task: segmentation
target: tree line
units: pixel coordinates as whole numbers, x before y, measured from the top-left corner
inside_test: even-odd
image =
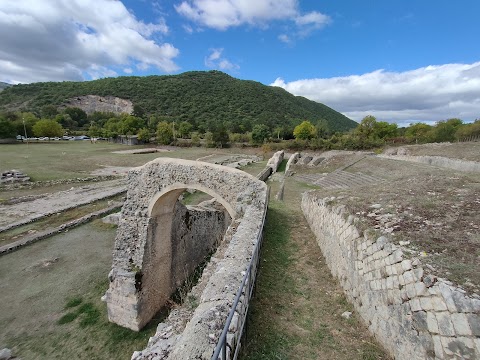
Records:
[[[115,138],[122,135],[135,136],[144,143],[152,142],[164,145],[197,146],[204,145],[214,147],[223,147],[233,143],[251,144],[257,146],[267,143],[279,143],[288,148],[335,149],[361,150],[380,147],[388,143],[420,143],[461,141],[474,137],[480,137],[480,119],[470,124],[456,118],[440,121],[433,125],[422,123],[416,123],[400,129],[396,124],[377,120],[374,116],[367,116],[353,129],[347,132],[332,132],[325,120],[304,120],[295,126],[289,125],[270,127],[262,123],[256,124],[244,130],[235,132],[224,123],[211,122],[203,126],[197,126],[187,121],[176,121],[170,117],[158,115],[147,115],[139,105],[134,106],[133,114],[120,114],[97,112],[89,114],[79,108],[66,108],[59,111],[54,105],[44,105],[38,115],[31,112],[0,112],[0,138],[13,138],[26,132],[28,137],[55,137],[65,135],[88,135],[92,137]]]

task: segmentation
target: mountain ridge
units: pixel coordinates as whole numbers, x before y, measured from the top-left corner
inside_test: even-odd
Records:
[[[292,128],[304,120],[323,124],[331,131],[346,131],[355,127],[357,123],[326,105],[293,95],[282,88],[265,85],[255,81],[237,79],[219,71],[193,71],[175,75],[154,75],[142,77],[134,76],[111,78],[80,82],[50,82],[26,84],[12,86],[0,93],[0,111],[30,111],[39,113],[42,107],[48,105],[63,107],[74,97],[91,95],[104,96],[112,96],[131,101],[138,110],[147,115],[158,115],[174,121],[187,121],[198,127],[199,123],[217,122],[227,123],[229,128],[250,130],[255,124],[265,124],[272,129],[281,126]]]

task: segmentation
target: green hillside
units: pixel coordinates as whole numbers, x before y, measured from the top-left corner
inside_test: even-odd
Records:
[[[0,91],[1,91],[11,86],[13,85],[7,83],[1,82],[0,83]]]
[[[39,114],[42,107],[49,105],[60,106],[72,97],[86,95],[114,96],[130,100],[147,115],[155,115],[165,117],[169,120],[188,121],[196,128],[201,124],[223,123],[233,131],[240,129],[250,130],[254,124],[265,124],[271,129],[280,126],[291,128],[304,120],[309,120],[314,123],[320,122],[328,127],[329,131],[345,131],[355,127],[356,123],[338,112],[322,104],[314,102],[302,97],[297,97],[280,88],[267,86],[257,82],[236,79],[219,71],[187,72],[183,74],[168,76],[128,77],[109,78],[82,82],[59,82],[37,83],[11,86],[0,93],[0,111],[29,111]]]

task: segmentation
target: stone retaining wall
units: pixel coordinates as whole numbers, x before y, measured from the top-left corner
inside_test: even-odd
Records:
[[[403,248],[394,244],[386,237],[373,238],[359,232],[355,225],[355,217],[345,215],[343,206],[333,206],[328,199],[319,199],[314,192],[307,192],[302,197],[302,210],[315,236],[333,275],[338,278],[348,298],[380,343],[397,359],[480,359],[480,297],[476,296],[469,297],[463,290],[453,286],[450,282],[431,275],[426,275],[419,259],[410,259],[405,256]]]
[[[384,158],[396,160],[408,161],[413,162],[422,163],[434,166],[447,168],[460,171],[473,172],[480,172],[480,164],[479,162],[447,158],[438,156],[421,156],[399,155],[390,155],[380,154],[376,156]]]
[[[275,173],[283,160],[284,156],[284,151],[282,150],[275,152],[274,155],[268,160],[267,165],[268,168],[269,166],[272,170],[272,173]]]
[[[301,153],[297,152],[295,153],[289,157],[289,159],[286,165],[285,174],[286,176],[290,175],[289,171],[291,166],[292,165],[296,164],[300,156],[300,154]]]

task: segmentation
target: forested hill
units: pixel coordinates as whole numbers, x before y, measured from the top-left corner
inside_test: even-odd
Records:
[[[1,82],[0,83],[0,91],[2,91],[2,90],[11,86],[13,85],[7,83]]]
[[[110,96],[131,100],[136,109],[147,115],[165,116],[168,120],[187,121],[193,125],[222,123],[234,131],[239,128],[249,130],[254,124],[264,124],[272,129],[276,127],[292,127],[305,120],[326,126],[330,132],[348,130],[357,126],[355,122],[325,105],[292,95],[282,88],[267,86],[257,82],[237,79],[219,71],[187,72],[180,75],[136,77],[120,77],[81,82],[52,82],[17,85],[7,88],[0,93],[0,111],[30,111],[38,114],[45,105],[60,106],[75,96],[89,95]]]

